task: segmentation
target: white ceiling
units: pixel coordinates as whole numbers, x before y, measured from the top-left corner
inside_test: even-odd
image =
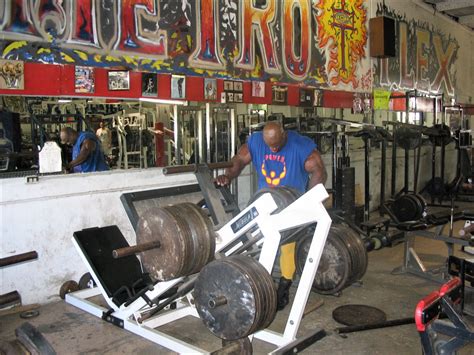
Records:
[[[435,10],[451,17],[472,30],[474,30],[474,0],[424,0],[425,3],[432,5]]]

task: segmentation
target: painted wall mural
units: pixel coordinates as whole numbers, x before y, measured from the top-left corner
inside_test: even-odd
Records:
[[[377,15],[383,14],[395,18],[396,46],[396,57],[376,60],[374,68],[374,81],[376,86],[387,87],[392,91],[415,89],[426,92],[439,93],[443,92],[451,97],[455,94],[456,82],[456,63],[459,45],[456,39],[444,33],[439,29],[428,23],[415,20],[406,15],[396,12],[378,3]]]
[[[76,64],[86,66],[119,67],[143,71],[275,81],[316,86],[336,86],[343,83],[353,89],[359,89],[361,77],[359,66],[364,58],[367,39],[366,8],[362,0],[114,0],[13,0],[0,2],[0,49],[2,57],[8,59],[54,63]]]

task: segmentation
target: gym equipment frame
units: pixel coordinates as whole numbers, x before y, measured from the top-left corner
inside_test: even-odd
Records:
[[[278,214],[271,215],[278,207],[270,194],[265,194],[246,208],[219,230],[217,232],[217,258],[229,255],[242,244],[242,239],[256,226],[258,230],[251,234],[255,238],[259,230],[264,237],[260,240],[261,250],[259,261],[270,274],[273,268],[281,239],[281,231],[316,222],[317,224],[292,306],[283,333],[278,333],[267,329],[257,332],[252,336],[277,346],[273,353],[282,353],[296,349],[301,350],[325,336],[324,330],[300,339],[295,339],[299,328],[331,224],[331,219],[322,203],[329,196],[321,183],[310,190]],[[157,283],[144,288],[135,295],[124,302],[119,302],[110,293],[90,255],[82,244],[80,234],[89,230],[74,233],[73,243],[97,285],[95,288],[78,291],[66,295],[66,302],[117,326],[127,330],[178,353],[210,353],[175,337],[164,333],[156,328],[187,316],[199,317],[193,302],[193,298],[189,284],[193,282],[194,275]],[[160,306],[155,300],[183,282],[181,289],[187,289],[186,294],[176,300],[176,308],[172,309],[168,307],[153,317],[145,316]],[[93,303],[89,298],[99,295],[103,296],[109,308]],[[130,256],[131,263],[139,263],[137,256]],[[96,233],[94,237],[98,239],[100,230],[96,228],[91,231]],[[120,234],[122,246],[129,246]],[[114,228],[120,233],[115,225],[107,228]],[[225,255],[219,254],[226,249]]]

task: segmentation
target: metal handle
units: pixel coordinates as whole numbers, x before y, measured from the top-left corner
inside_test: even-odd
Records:
[[[37,259],[38,255],[36,251],[31,251],[26,253],[25,253],[3,258],[0,259],[0,267],[2,267],[22,262],[30,260]]]
[[[197,170],[197,165],[192,164],[194,165],[186,165],[172,166],[164,167],[163,170],[163,174],[166,175],[181,173],[192,172],[196,172]],[[207,164],[208,168],[212,170],[217,169],[231,168],[233,164],[230,162],[218,162],[216,163],[209,163]]]
[[[136,254],[137,253],[142,252],[160,247],[161,245],[160,241],[152,241],[154,242],[149,242],[133,246],[126,247],[113,250],[112,254],[114,259],[116,259]]]

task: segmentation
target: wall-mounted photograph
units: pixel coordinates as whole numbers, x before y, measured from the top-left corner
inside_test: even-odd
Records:
[[[254,97],[265,97],[265,82],[261,81],[252,81],[252,90],[251,90],[253,98]]]
[[[153,73],[142,73],[142,96],[149,97],[156,97],[157,95],[158,86],[157,79],[157,74]]]
[[[95,87],[94,67],[76,66],[75,69],[75,93],[94,93]]]
[[[172,75],[171,82],[171,98],[174,99],[184,99],[186,95],[186,80],[185,76],[176,75]]]
[[[234,91],[239,92],[243,92],[243,82],[241,81],[234,81],[233,85],[234,87]]]
[[[285,86],[280,86],[276,85],[275,87],[274,85],[272,89],[273,93],[273,103],[278,104],[285,104],[287,100],[287,92],[288,88]]]
[[[318,107],[322,106],[323,102],[323,90],[317,89],[315,89],[314,92],[314,100],[313,105]]]
[[[0,60],[0,89],[15,89],[24,90],[24,65],[23,61],[7,60]]]
[[[226,102],[231,103],[235,102],[234,101],[234,93],[232,92],[231,92],[227,93],[227,95]]]
[[[108,74],[108,88],[110,91],[123,90],[129,90],[130,86],[129,71],[109,71]]]
[[[313,103],[314,96],[313,91],[312,89],[300,88],[300,105],[305,106],[311,106]]]
[[[225,80],[224,83],[224,91],[234,91],[234,83],[233,81]]]
[[[204,99],[207,100],[217,100],[217,79],[205,78],[204,83]]]
[[[234,93],[234,102],[238,103],[242,103],[243,101],[243,93]]]

